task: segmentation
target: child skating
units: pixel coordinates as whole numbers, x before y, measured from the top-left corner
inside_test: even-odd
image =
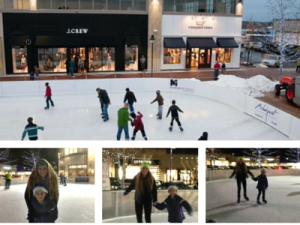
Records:
[[[144,123],[143,125],[142,119],[143,115],[138,111],[138,115],[134,114],[136,113],[131,113],[131,117],[135,120],[131,121],[131,125],[134,126],[133,136],[132,136],[131,140],[135,141],[136,133],[139,131],[141,131],[142,135],[145,140],[147,140],[147,136],[146,136],[144,128]]]
[[[25,140],[24,139],[27,133],[28,133],[29,140],[32,141],[38,140],[38,130],[41,129],[39,130],[44,130],[44,127],[43,126],[39,126],[33,123],[33,119],[34,118],[30,117],[27,119],[28,123],[25,128],[23,132],[21,140]]]
[[[257,188],[258,189],[257,204],[261,204],[260,200],[260,196],[262,192],[262,199],[265,204],[267,204],[267,202],[265,198],[265,191],[268,187],[268,181],[266,176],[266,172],[265,169],[262,169],[261,171],[261,175],[257,176],[259,177],[253,178],[254,181],[258,181]]]
[[[171,111],[171,121],[169,129],[171,132],[173,129],[173,123],[175,119],[181,131],[183,131],[183,129],[180,121],[179,120],[179,116],[178,111],[182,113],[184,112],[176,105],[176,101],[174,100],[172,100],[172,105],[170,106],[166,117],[168,117]]]
[[[169,196],[167,197],[163,203],[154,203],[153,206],[160,210],[164,210],[166,207],[168,211],[168,222],[173,223],[182,223],[182,222],[185,218],[182,207],[184,207],[187,211],[189,215],[192,215],[192,209],[189,203],[181,197],[177,195],[177,187],[175,186],[169,186],[168,189]]]
[[[54,223],[58,216],[57,203],[53,200],[51,200],[49,194],[48,196],[48,191],[45,187],[41,185],[37,185],[33,190],[33,195],[35,196],[31,199],[31,203],[34,209],[34,214],[30,213],[28,213],[28,215],[27,219],[30,221],[37,223],[48,223],[50,222]]]

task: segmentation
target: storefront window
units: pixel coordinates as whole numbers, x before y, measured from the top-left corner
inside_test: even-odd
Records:
[[[94,9],[99,10],[106,10],[107,9],[106,4],[106,0],[94,0]]]
[[[216,51],[216,61],[220,62],[229,63],[231,62],[231,48],[217,48]]]
[[[87,165],[70,165],[69,167],[68,176],[87,176]]]
[[[164,0],[164,11],[167,12],[171,12],[176,11],[175,8],[175,0]]]
[[[108,10],[119,10],[120,8],[120,0],[109,0],[108,3]]]
[[[13,73],[28,73],[27,56],[27,50],[26,48],[14,47],[12,48],[13,66]]]
[[[180,64],[181,62],[181,49],[174,49],[164,48],[164,64]]]
[[[65,0],[52,0],[52,9],[65,9]]]
[[[92,47],[94,48],[89,48],[89,70],[90,72],[97,71],[114,71],[115,69],[115,48],[101,47]]]
[[[125,45],[125,70],[138,70],[138,46],[134,45],[133,46],[129,46]]]
[[[216,11],[217,13],[221,13],[234,14],[235,12],[235,5],[236,1],[234,0],[215,0],[217,1],[216,4]]]
[[[66,72],[66,68],[65,61],[66,61],[67,49],[65,48],[39,48],[38,51],[38,56],[39,68],[41,72]]]
[[[37,9],[51,9],[51,3],[50,1],[52,0],[37,0]]]
[[[79,0],[66,0],[66,8],[69,9],[79,9]]]
[[[80,9],[89,9],[87,10],[93,9],[93,0],[80,0]]]
[[[121,10],[133,10],[133,0],[121,0]]]
[[[138,11],[146,11],[146,0],[136,0],[134,1],[135,5],[135,8],[134,9]]]

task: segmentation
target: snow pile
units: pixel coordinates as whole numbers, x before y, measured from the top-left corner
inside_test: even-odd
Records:
[[[250,96],[255,97],[262,97],[264,96],[263,92],[269,92],[274,91],[274,89],[275,85],[279,83],[277,82],[271,81],[271,80],[262,75],[253,76],[253,77],[247,79],[234,76],[235,75],[220,75],[218,81],[208,81],[207,83],[223,87],[230,88],[231,90],[235,90]]]
[[[257,68],[269,68],[267,66],[261,63],[259,64],[255,64],[254,67]]]

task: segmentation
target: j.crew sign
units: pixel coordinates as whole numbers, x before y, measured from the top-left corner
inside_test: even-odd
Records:
[[[84,34],[88,33],[88,29],[86,28],[68,28],[66,33],[69,34]]]

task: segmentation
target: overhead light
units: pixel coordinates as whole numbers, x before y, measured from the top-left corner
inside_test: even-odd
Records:
[[[12,169],[11,168],[11,167],[4,166],[3,169],[8,170]]]
[[[268,161],[273,161],[275,160],[271,158],[267,158]]]
[[[250,158],[244,158],[244,161],[250,161]]]

